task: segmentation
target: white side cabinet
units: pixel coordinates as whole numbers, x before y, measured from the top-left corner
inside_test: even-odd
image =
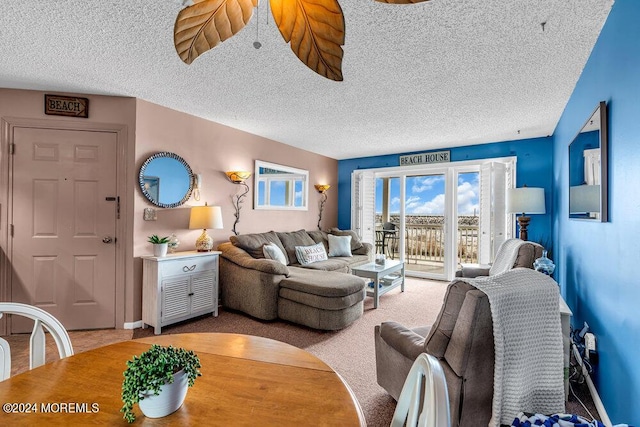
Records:
[[[143,256],[143,301],[142,314],[143,328],[147,325],[153,326],[155,334],[161,334],[161,327],[204,314],[213,313],[214,317],[218,315],[218,259],[220,251],[204,252],[188,251],[169,254],[165,257]]]

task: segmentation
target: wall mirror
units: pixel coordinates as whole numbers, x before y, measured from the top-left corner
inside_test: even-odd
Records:
[[[608,218],[608,167],[607,155],[608,149],[608,138],[607,105],[602,101],[580,130],[569,146],[569,218],[606,222]]]
[[[189,198],[193,189],[193,176],[191,168],[182,157],[170,152],[159,152],[149,157],[143,164],[140,169],[139,176],[139,182],[143,195],[152,203],[157,206],[165,208],[171,208],[179,206],[185,203]]]
[[[256,160],[254,178],[255,182],[254,191],[254,209],[291,210],[308,210],[308,181],[309,175],[308,171],[291,167]]]

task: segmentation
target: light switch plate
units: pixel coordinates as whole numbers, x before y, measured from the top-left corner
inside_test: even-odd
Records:
[[[144,215],[143,219],[146,221],[156,221],[157,219],[157,213],[156,209],[152,208],[145,208],[144,211]]]

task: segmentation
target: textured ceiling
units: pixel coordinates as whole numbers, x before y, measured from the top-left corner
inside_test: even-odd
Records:
[[[346,28],[343,66],[344,82],[328,81],[308,69],[296,58],[277,31],[265,0],[260,2],[259,13],[239,34],[206,53],[189,66],[182,63],[173,46],[173,24],[182,4],[181,0],[1,0],[0,5],[0,87],[135,97],[337,159],[404,152],[551,135],[611,8],[613,0],[435,0],[413,5],[388,5],[369,0],[341,0]],[[255,50],[256,30],[262,47]]]

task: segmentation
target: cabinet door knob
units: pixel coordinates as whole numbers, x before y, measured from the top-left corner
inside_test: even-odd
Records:
[[[185,266],[182,268],[184,272],[194,271],[193,270],[195,269],[196,265],[192,265],[191,267]]]

